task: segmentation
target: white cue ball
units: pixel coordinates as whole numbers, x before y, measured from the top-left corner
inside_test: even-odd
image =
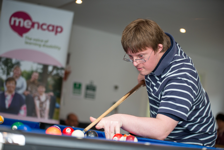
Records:
[[[79,130],[76,130],[72,132],[72,136],[79,138],[83,138],[84,136],[84,135],[83,131]]]

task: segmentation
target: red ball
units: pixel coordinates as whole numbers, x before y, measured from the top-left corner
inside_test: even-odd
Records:
[[[57,135],[62,135],[61,130],[54,126],[52,126],[48,128],[47,129],[45,132],[46,134]]]
[[[126,137],[126,141],[129,141],[138,142],[137,138],[135,136],[129,135]]]
[[[125,141],[125,140],[122,134],[118,133],[114,135],[112,139],[112,140],[121,141]]]
[[[124,139],[125,141],[126,139],[126,137],[131,135],[129,134],[125,134],[123,135]]]
[[[64,128],[62,132],[64,135],[68,135],[71,136],[71,135],[74,130],[74,129],[70,127],[65,127],[67,128]]]

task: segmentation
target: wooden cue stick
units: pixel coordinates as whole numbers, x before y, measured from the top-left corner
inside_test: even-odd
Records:
[[[100,116],[93,122],[84,129],[85,133],[87,131],[100,121],[101,119],[107,115],[118,106],[128,97],[140,87],[144,84],[144,81],[143,80],[139,83],[125,95],[120,99],[113,105]]]

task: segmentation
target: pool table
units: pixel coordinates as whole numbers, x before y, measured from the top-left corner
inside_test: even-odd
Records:
[[[81,149],[85,150],[86,149],[99,149],[130,150],[180,150],[178,149],[185,150],[212,149],[219,149],[212,147],[206,147],[194,145],[164,141],[146,138],[138,137],[138,143],[130,142],[125,142],[109,140],[105,139],[105,135],[103,131],[96,131],[100,137],[96,138],[79,138],[63,135],[60,136],[56,135],[51,135],[45,134],[45,129],[40,128],[41,123],[28,121],[5,118],[4,123],[0,125],[0,150],[41,150],[62,150]],[[31,127],[31,131],[11,130],[11,126],[14,122],[18,122],[18,121]],[[62,130],[67,126],[58,125]],[[81,128],[73,128],[78,129],[84,130]]]

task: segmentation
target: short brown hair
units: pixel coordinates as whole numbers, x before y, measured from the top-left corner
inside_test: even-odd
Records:
[[[216,120],[218,121],[219,120],[224,121],[224,114],[220,113],[218,115],[217,113]]]
[[[14,77],[10,77],[5,80],[5,85],[9,82],[14,81],[16,86],[16,81]]]
[[[36,87],[40,87],[40,86],[45,88],[45,84],[41,82],[37,84],[39,85]]]
[[[127,54],[128,49],[129,49],[133,52],[131,53],[136,53],[144,50],[148,47],[152,47],[153,50],[156,51],[158,50],[158,44],[162,44],[163,46],[163,50],[160,52],[165,52],[171,45],[170,39],[169,38],[163,31],[156,22],[146,19],[137,19],[129,24],[124,30],[122,34],[122,37],[121,42],[124,50]]]
[[[13,68],[13,71],[18,68],[20,71],[21,73],[21,69],[19,65],[15,65]]]

